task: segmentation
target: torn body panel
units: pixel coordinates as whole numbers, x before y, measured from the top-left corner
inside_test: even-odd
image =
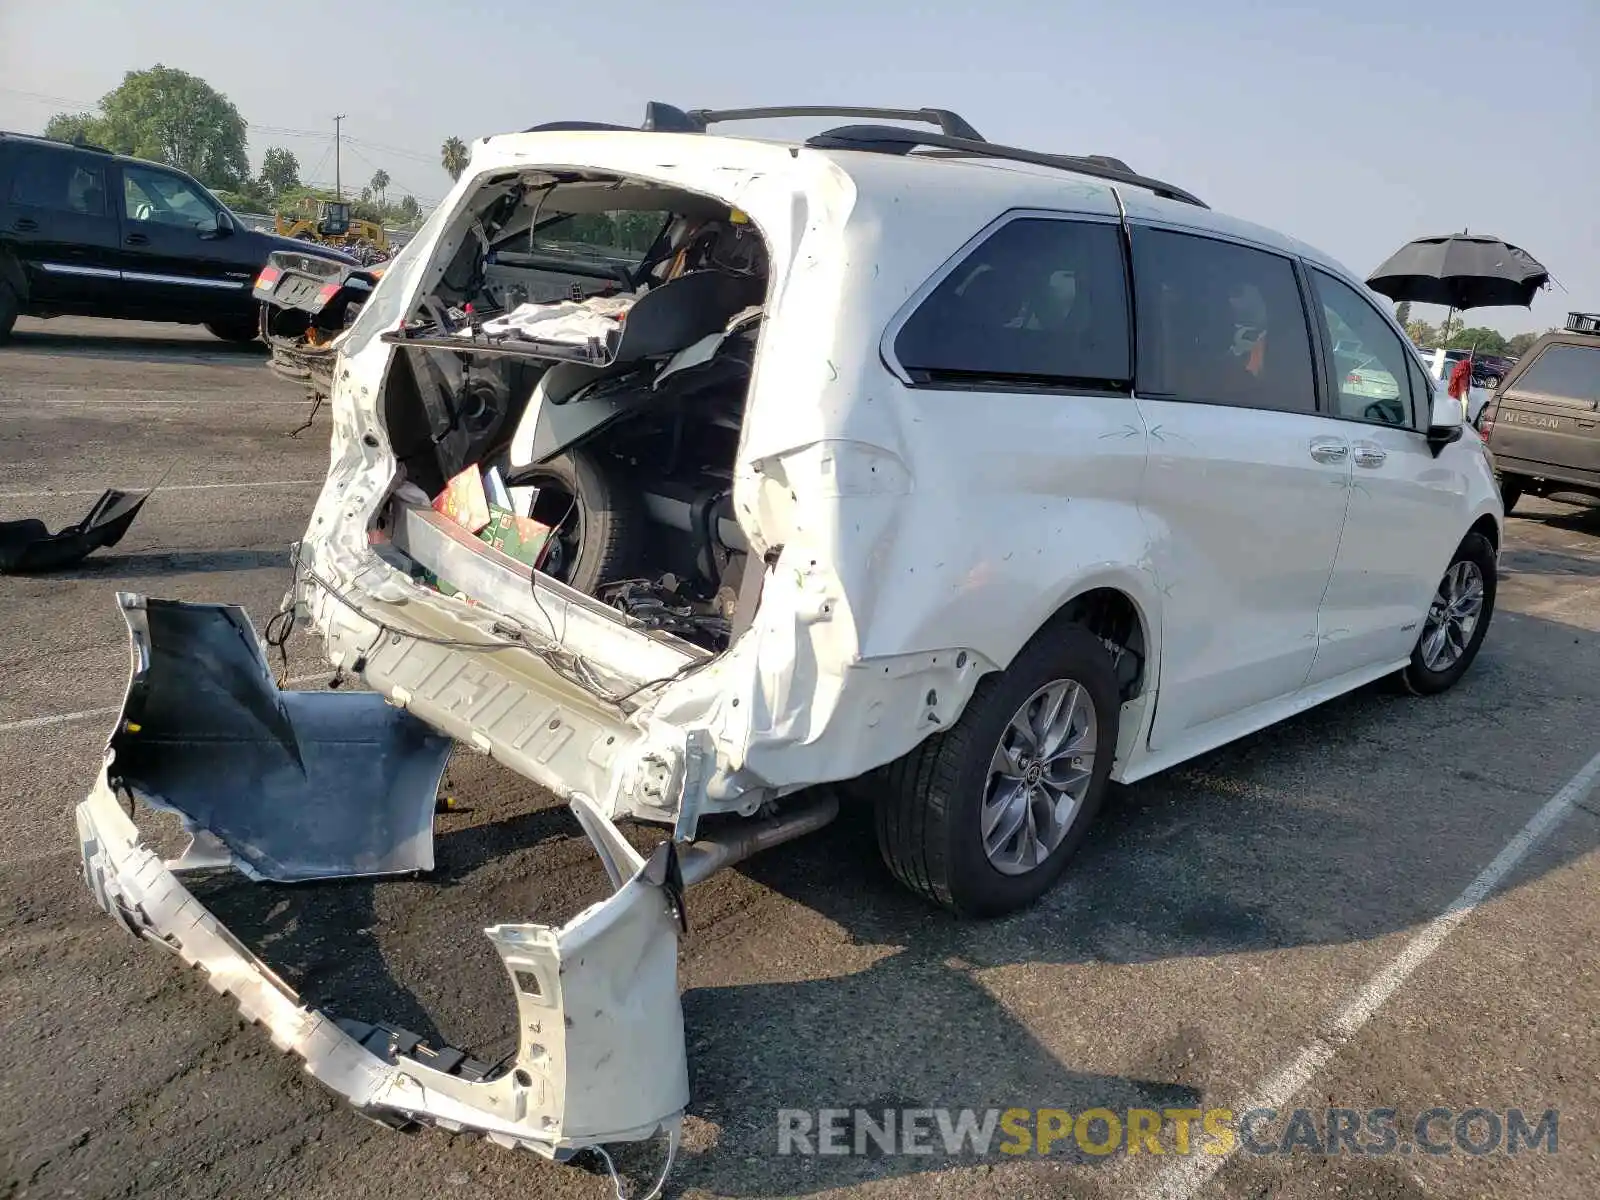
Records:
[[[675,1131],[689,1093],[675,961],[683,905],[675,843],[664,842],[649,861],[641,857],[586,796],[568,797],[607,866],[615,891],[561,927],[507,922],[485,930],[506,968],[517,1006],[518,1047],[513,1060],[494,1069],[448,1047],[428,1047],[392,1027],[332,1017],[309,1007],[183,887],[177,872],[228,861],[252,878],[306,880],[429,870],[432,864],[431,812],[450,743],[375,695],[281,692],[270,679],[260,645],[237,607],[173,603],[125,594],[119,599],[133,639],[134,663],[128,691],[98,782],[76,813],[85,877],[99,905],[136,935],[161,942],[206,971],[213,988],[232,995],[247,1018],[266,1026],[276,1045],[303,1058],[307,1072],[380,1120],[472,1131],[559,1158],[580,1147]],[[166,863],[148,847],[117,797],[120,791],[179,815],[197,840],[183,859]]]
[[[52,534],[41,520],[30,518],[0,522],[0,574],[24,574],[63,569],[77,564],[95,550],[114,546],[120,543],[150,493],[128,493],[109,488],[98,499],[83,520]]]

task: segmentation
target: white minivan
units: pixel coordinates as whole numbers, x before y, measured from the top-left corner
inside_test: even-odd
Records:
[[[281,692],[240,610],[124,595],[135,673],[101,781],[78,813],[88,877],[108,911],[205,966],[321,1078],[367,1107],[551,1152],[652,1133],[688,1099],[674,972],[686,887],[728,862],[820,826],[844,804],[872,804],[883,858],[905,886],[961,915],[990,916],[1034,902],[1062,872],[1112,781],[1133,782],[1386,676],[1423,695],[1455,686],[1477,655],[1492,616],[1504,513],[1485,448],[1388,312],[1352,272],[1302,242],[1225,214],[1112,158],[1038,153],[988,142],[956,115],[938,110],[877,114],[929,125],[849,124],[794,142],[709,134],[711,124],[814,110],[679,111],[656,105],[643,130],[568,124],[478,141],[458,184],[389,268],[338,348],[329,474],[296,556],[296,588],[267,633],[276,649],[296,623],[316,629],[334,666],[368,691]],[[229,865],[270,880],[428,870],[435,783],[452,744],[484,752],[569,802],[609,870],[616,893],[560,929],[512,913],[487,931],[511,977],[524,1035],[516,1060],[500,1066],[423,1056],[386,1026],[334,1021],[303,1007],[181,887],[181,871]],[[182,814],[196,842],[177,862],[154,859],[116,798],[120,789]],[[671,830],[647,859],[618,830],[625,817]]]

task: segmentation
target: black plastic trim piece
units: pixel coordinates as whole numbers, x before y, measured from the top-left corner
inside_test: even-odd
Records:
[[[1104,156],[1077,156],[1053,154],[941,134],[928,134],[898,127],[865,125],[834,128],[808,139],[805,145],[817,149],[846,150],[904,155],[919,147],[957,151],[967,155],[1027,163],[1080,173],[1113,182],[1144,188],[1164,197],[1203,208],[1210,208],[1196,196],[1177,186],[1111,165],[1117,161]]]
[[[972,142],[984,142],[980,133],[964,118],[950,110],[933,108],[903,109],[868,107],[804,106],[777,106],[719,110],[697,109],[685,114],[703,130],[710,124],[735,121],[773,119],[793,117],[862,117],[923,122],[938,127],[944,135]]]

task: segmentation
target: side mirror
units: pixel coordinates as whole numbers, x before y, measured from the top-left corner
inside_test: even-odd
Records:
[[[235,226],[229,214],[225,211],[217,211],[214,227],[203,231],[201,237],[208,239],[223,238],[231,236],[235,231]]]
[[[1433,388],[1429,426],[1426,432],[1426,440],[1435,458],[1445,446],[1462,438],[1465,422],[1465,414],[1461,402],[1451,396],[1446,388]]]

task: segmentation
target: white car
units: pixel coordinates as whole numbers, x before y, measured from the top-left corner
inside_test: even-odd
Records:
[[[1420,694],[1454,686],[1477,655],[1492,616],[1503,513],[1485,448],[1354,274],[1301,242],[1223,214],[1112,159],[1038,154],[983,141],[952,113],[921,111],[941,132],[858,124],[792,143],[707,134],[721,117],[657,108],[650,131],[564,127],[480,140],[456,187],[391,265],[339,347],[329,476],[298,551],[294,600],[267,630],[274,648],[297,617],[324,637],[329,661],[371,692],[281,692],[240,610],[123,595],[136,667],[102,778],[77,813],[88,879],[108,912],[204,967],[322,1081],[378,1116],[474,1130],[551,1155],[676,1129],[689,1090],[675,972],[687,887],[728,862],[822,825],[845,803],[874,804],[883,858],[907,888],[963,915],[1001,914],[1036,900],[1065,868],[1112,781],[1134,782],[1388,675]],[[487,754],[568,801],[610,873],[615,893],[557,929],[514,911],[486,932],[506,964],[523,1032],[516,1055],[498,1069],[396,1031],[309,1010],[183,888],[183,872],[228,866],[271,880],[427,871],[435,787],[452,743]],[[175,862],[147,849],[118,794],[180,812],[195,843]],[[1394,387],[1349,390],[1334,365],[1334,319]],[[625,818],[671,831],[646,858],[618,830]],[[483,533],[479,480],[497,521]]]

